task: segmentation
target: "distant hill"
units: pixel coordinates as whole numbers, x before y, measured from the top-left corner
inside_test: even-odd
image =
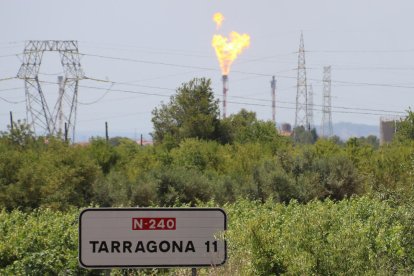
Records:
[[[350,138],[351,137],[357,137],[373,135],[379,137],[379,125],[376,126],[372,125],[359,124],[344,122],[339,122],[341,123],[337,123],[333,124],[333,129],[334,135],[335,135],[339,136],[342,140],[346,140]],[[318,133],[320,130],[320,126],[318,126],[317,129]]]
[[[102,131],[94,131],[96,132],[88,131],[78,131],[76,134],[76,141],[79,142],[85,142],[89,141],[90,138],[94,137],[98,137],[105,138],[105,133]],[[137,132],[118,132],[114,131],[114,132],[110,131],[109,134],[109,138],[120,137],[125,137],[129,138],[133,140],[139,140],[141,134]],[[143,139],[146,140],[151,140],[152,142],[152,138],[148,132],[144,133],[143,134]]]
[[[347,122],[334,123],[333,126],[334,135],[339,136],[342,140],[346,140],[352,137],[357,137],[373,135],[379,137],[379,126],[360,124],[351,123]],[[101,137],[105,137],[105,133],[103,131],[99,132],[91,132],[85,131],[77,133],[77,142],[88,141],[91,137],[95,137],[99,136]],[[112,137],[120,136],[121,137],[126,137],[137,140],[140,139],[140,133],[130,132],[114,132],[110,131],[109,136]],[[147,131],[147,133],[144,133],[144,140],[152,140],[152,138]],[[315,126],[318,133],[320,133],[320,126]]]

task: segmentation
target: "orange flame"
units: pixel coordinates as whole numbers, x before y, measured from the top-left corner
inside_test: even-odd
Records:
[[[224,19],[223,13],[222,15],[220,12],[218,12],[213,15],[213,20],[216,24],[216,27],[218,30],[221,26]]]
[[[242,51],[250,45],[250,36],[246,34],[240,34],[236,32],[231,32],[229,37],[230,41],[227,40],[229,39],[220,35],[213,35],[212,45],[215,50],[221,69],[223,75],[228,75],[232,64],[237,57],[242,53]]]

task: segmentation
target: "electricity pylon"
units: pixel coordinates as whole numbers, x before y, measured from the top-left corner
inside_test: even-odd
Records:
[[[307,87],[306,72],[305,53],[303,35],[303,33],[301,33],[299,49],[298,56],[297,81],[296,107],[295,118],[295,127],[303,126],[306,130],[310,130],[308,118],[308,114],[307,107],[308,109],[307,96]]]
[[[323,85],[323,99],[322,116],[321,135],[324,137],[330,137],[333,135],[333,131],[331,111],[331,66],[325,66],[324,68]]]
[[[67,135],[74,141],[75,135],[75,131],[79,80],[84,79],[84,73],[81,67],[77,41],[66,41],[47,40],[43,41],[28,41],[25,46],[23,58],[23,62],[20,68],[17,76],[25,81],[26,107],[26,114],[28,122],[31,126],[36,134],[40,135],[63,136],[62,129],[63,121],[67,126]],[[59,85],[59,93],[55,104],[48,100],[42,88],[43,82],[39,80],[39,72],[41,65],[43,56],[45,52],[58,52],[64,73],[64,77]],[[53,103],[53,111],[51,108]]]

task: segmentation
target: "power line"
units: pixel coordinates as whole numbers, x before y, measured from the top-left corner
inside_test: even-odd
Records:
[[[332,110],[332,113],[338,113],[351,114],[370,115],[381,116],[386,115],[388,114],[381,113],[365,112],[361,112],[343,111],[336,111]],[[259,106],[266,107],[271,107],[271,105],[260,104],[252,103],[240,102],[232,101],[228,101],[229,103],[245,105]],[[291,107],[277,106],[278,109],[286,109],[295,110],[295,107]],[[313,109],[313,111],[322,111],[322,109]],[[388,115],[390,115],[389,113]]]
[[[121,115],[114,116],[108,117],[109,116],[97,118],[90,119],[77,121],[80,122],[84,122],[97,121],[111,119],[116,118],[120,118],[132,116],[144,114],[148,114],[150,112],[136,112],[134,113],[129,113]]]
[[[150,88],[157,89],[172,91],[176,91],[176,89],[164,87],[154,86],[150,86],[137,84],[133,84],[128,82],[122,82],[107,80],[98,79],[94,78],[86,77],[86,79],[92,80],[94,81],[107,83],[123,85],[130,86],[134,86]],[[371,111],[377,112],[381,112],[396,113],[404,114],[406,113],[398,111],[392,110],[377,109],[361,108],[355,107],[335,106],[330,106],[333,108],[352,110]],[[242,99],[259,101],[270,102],[270,100],[268,99],[249,97],[239,96],[235,96],[233,95],[228,97],[233,98],[237,98]],[[294,102],[284,101],[277,101],[278,103],[291,104],[295,104]],[[312,105],[322,107],[323,105],[314,104]],[[111,89],[108,89],[108,91],[114,91],[116,90]],[[106,88],[102,88],[103,91]],[[141,92],[144,93],[148,93],[146,92]],[[163,95],[166,96],[168,95]]]
[[[414,49],[409,49],[383,50],[379,49],[381,50],[308,50],[305,52],[314,53],[407,53],[414,52]]]
[[[86,102],[88,103],[78,101],[79,104],[84,105],[91,105],[97,103],[102,100],[103,100],[105,96],[109,93],[111,89],[114,85],[114,84],[113,82],[110,86],[105,92],[102,96],[95,100],[90,102]]]
[[[4,101],[11,104],[19,104],[25,102],[25,100],[17,101],[13,101],[6,99],[2,97],[0,97],[0,100]]]
[[[12,88],[0,89],[0,92],[6,91],[19,90],[24,90],[24,87],[14,87]]]
[[[151,61],[147,60],[135,59],[130,58],[116,57],[100,55],[93,54],[81,53],[84,56],[96,57],[108,59],[124,61],[140,63],[158,65],[170,66],[174,67],[185,68],[197,69],[215,71],[219,71],[218,69],[206,67],[193,66],[189,65],[183,65],[171,63],[159,62]]]
[[[26,42],[24,41],[9,41],[7,42],[0,42],[0,45],[10,45],[15,44],[13,45],[23,44]]]
[[[127,93],[144,95],[155,96],[166,97],[170,97],[170,95],[161,94],[157,93],[153,93],[140,91],[131,90],[121,89],[109,89],[100,87],[88,86],[83,85],[79,85],[79,87],[92,89],[101,90],[106,90],[110,91]]]
[[[124,44],[109,42],[111,43],[106,42],[102,42],[84,41],[79,41],[80,43],[93,44],[106,45],[110,45],[111,47],[115,46],[116,48],[113,49],[122,49],[120,47],[138,50],[143,50],[160,51],[169,52],[182,53],[186,53],[190,52],[195,53],[204,53],[204,51],[197,51],[193,49],[167,49],[163,48],[145,47],[140,46],[132,44]],[[96,46],[92,46],[92,47],[96,47]],[[102,47],[100,46],[98,46],[98,47]]]
[[[372,109],[358,108],[354,108],[339,106],[332,106],[330,107],[335,108],[349,110],[359,110],[357,111],[350,111],[336,110],[332,110],[332,113],[352,114],[369,115],[382,116],[386,115],[399,114],[404,114],[404,112],[393,111],[389,110]],[[111,92],[109,91],[143,95],[165,97],[169,98],[172,95],[168,95],[157,93],[153,93],[133,90],[119,89],[111,89],[93,86],[78,85],[79,87],[98,90],[103,90],[107,91],[106,93]],[[271,107],[271,104],[263,104],[247,102],[229,101],[227,103],[252,106]],[[263,99],[243,97],[241,96],[231,96],[232,98],[236,98],[252,100],[263,101],[269,102],[269,100]],[[282,109],[295,110],[294,107],[281,106],[277,106],[278,109]],[[292,102],[281,101],[277,101],[277,103],[292,104],[296,104]],[[317,109],[313,108],[313,111],[318,111],[322,112],[322,109]],[[52,84],[56,84],[50,82],[43,81],[41,82]],[[11,102],[14,103],[21,103],[19,102]],[[320,105],[313,105],[316,106],[322,106]],[[7,100],[2,98],[3,100]],[[113,83],[117,82],[110,82]]]
[[[86,103],[79,103],[81,104],[88,105],[96,103],[103,99],[110,91],[119,92],[129,93],[143,95],[147,95],[164,97],[168,97],[172,96],[158,93],[152,93],[141,91],[130,90],[122,89],[114,89],[111,87],[110,89],[92,86],[79,85],[80,87],[106,91],[104,95],[92,102]],[[125,85],[130,86],[134,86],[166,90],[171,91],[175,91],[175,89],[155,86],[149,86],[145,85],[135,84],[124,82],[118,82],[102,80],[91,78],[86,79],[97,81],[109,83]],[[400,114],[405,114],[402,112],[391,110],[374,109],[362,108],[354,108],[342,106],[331,106],[334,108],[349,110],[367,111],[378,112],[382,112]],[[358,114],[381,115],[386,115],[383,113],[357,112],[332,111],[338,113],[354,113]],[[238,96],[231,96],[229,97],[251,100],[260,101],[264,101],[269,102],[269,100],[265,99],[254,98]],[[18,87],[13,88],[3,89],[1,91],[5,91],[22,89],[24,88]],[[293,104],[293,102],[277,101],[278,103]],[[5,101],[11,103],[21,103],[19,102],[13,102],[3,98],[1,98]],[[1,80],[5,80],[14,79],[15,77],[0,79]],[[252,103],[242,103],[249,105],[257,105]],[[41,81],[50,84],[56,84],[54,83]],[[259,105],[260,106],[268,106],[266,105]],[[239,104],[241,103],[235,102],[233,102]],[[314,106],[320,106],[319,104]]]
[[[140,47],[136,47],[136,45],[123,45],[111,43],[110,44],[106,43],[100,43],[98,44],[117,45],[122,47],[118,47],[92,46],[85,46],[88,47],[112,50],[129,51],[141,51],[147,53],[172,55],[185,56],[193,57],[208,58],[214,58],[214,55],[210,55],[200,54],[205,52],[200,51],[196,51],[185,49],[180,50],[168,49],[159,49]],[[252,58],[253,59],[247,59],[243,58],[239,59],[239,63],[247,63],[265,60],[279,57],[290,56],[295,54],[293,51],[288,53],[281,53],[269,56]],[[94,44],[94,42],[82,41],[88,44]],[[195,54],[189,54],[189,52],[193,52]]]
[[[167,95],[163,94],[147,92],[133,90],[119,89],[109,89],[100,87],[79,85],[80,87],[99,90],[104,90],[118,92],[134,94],[154,96],[167,97],[169,98],[172,95]],[[401,114],[404,112],[397,112],[384,110],[370,109],[357,108],[354,110],[365,111],[375,111],[373,112],[364,112],[342,111],[334,110],[331,112],[338,113],[360,114],[367,115],[390,115],[390,113],[397,113]],[[254,106],[258,106],[269,107],[272,105],[263,104],[242,102],[232,101],[227,101],[230,103],[249,105]],[[339,107],[331,106],[334,108],[353,110],[353,108],[347,107]],[[291,107],[282,107],[280,106],[276,108],[287,109],[296,109]],[[279,103],[295,104],[291,102],[286,102],[276,101]],[[322,111],[322,109],[312,109],[315,111]],[[236,96],[231,96],[234,98],[243,98]],[[382,111],[384,113],[378,113]],[[252,99],[251,97],[247,99]],[[270,100],[265,100],[268,102]],[[317,104],[313,106],[318,106]],[[265,99],[260,99],[263,100]]]
[[[147,54],[157,54],[157,55],[161,54],[165,55],[182,56],[192,57],[207,58],[212,58],[215,56],[211,55],[191,54],[189,54],[185,52],[177,52],[165,50],[159,50],[149,49],[141,48],[143,49],[133,48],[128,49],[124,48],[109,47],[101,46],[92,46],[92,48],[104,49],[111,50],[126,51],[131,52],[135,52],[139,51],[144,52]]]
[[[376,109],[356,107],[338,106],[334,106],[332,105],[329,107],[337,109],[349,110],[366,111],[364,112],[338,111],[336,110],[331,112],[340,113],[363,114],[376,115],[405,114],[405,112],[398,111],[392,110]],[[134,90],[106,88],[102,87],[83,85],[79,85],[80,88],[85,88],[97,90],[105,90],[105,96],[110,92],[117,92],[133,94],[152,96],[156,96],[170,98],[172,94],[168,95],[164,94],[141,91]],[[268,99],[250,97],[236,96],[228,96],[231,98],[235,98],[248,100],[259,101],[270,103],[272,101]],[[103,80],[92,78],[87,77],[87,79],[102,82],[114,84],[120,84],[125,85],[138,86],[138,85],[121,82],[107,80]],[[229,103],[243,104],[255,106],[259,106],[268,107],[272,105],[250,103],[230,102]],[[87,105],[93,104],[98,102],[105,97],[101,96],[97,99],[89,103],[83,103],[79,102],[80,104]],[[176,91],[176,89],[169,88],[163,87],[151,86],[151,88],[162,89],[172,91]],[[295,105],[295,102],[283,101],[278,100],[275,102],[283,104]],[[56,85],[56,83],[47,81],[39,81],[39,82],[52,85]],[[323,105],[313,104],[313,106],[319,107],[323,107]],[[312,109],[315,111],[322,111],[322,109]],[[287,107],[284,109],[293,109]]]
[[[20,55],[18,54],[10,54],[8,55],[1,55],[0,58],[13,57],[17,57]]]
[[[204,67],[178,64],[152,61],[128,58],[115,57],[99,55],[89,54],[82,53],[82,55],[87,56],[96,57],[115,60],[126,61],[140,63],[148,64],[169,66],[181,68],[187,68],[203,70],[208,71],[219,71],[219,69],[208,67]],[[389,84],[385,83],[356,82],[347,81],[339,80],[332,80],[332,84],[333,83],[347,84],[355,86],[364,86],[385,87],[396,88],[409,89],[413,89],[414,86],[410,85]],[[234,70],[231,72],[236,73],[260,76],[266,77],[270,77],[274,75],[272,72],[272,74],[252,72]],[[277,75],[278,78],[295,79],[297,78],[293,76]],[[316,79],[307,78],[307,79],[320,83],[322,80]]]
[[[330,107],[335,108],[349,110],[353,110],[370,111],[379,112],[398,113],[405,114],[405,112],[403,112],[392,110],[375,109],[363,108],[354,107],[336,106],[332,106]],[[230,96],[233,98],[237,98],[251,100],[261,101],[266,102],[270,102],[270,100],[268,99],[259,98],[255,98],[239,96]],[[290,104],[295,105],[295,102],[283,101],[278,100],[275,102],[286,104]],[[313,106],[323,107],[322,106],[324,105],[317,104],[313,104]]]
[[[362,67],[339,67],[342,65],[334,65],[336,71],[341,70],[341,71],[352,70],[374,70],[393,71],[413,71],[414,69],[414,67],[388,67],[384,66]],[[321,68],[309,67],[308,68],[308,69],[317,70],[318,70]]]
[[[119,89],[109,89],[91,86],[80,85],[80,87],[95,89],[102,90],[106,90],[106,93],[110,91],[130,93],[144,95],[149,95],[166,97],[170,97],[172,95],[169,95],[154,93],[138,91]],[[348,110],[371,111],[376,112],[380,112],[400,114],[404,114],[406,113],[398,111],[392,110],[377,109],[361,108],[355,107],[337,106],[330,106],[333,108]],[[87,79],[102,82],[110,83],[115,84],[119,84],[133,86],[140,86],[142,85],[133,84],[122,82],[103,80],[92,78],[87,77]],[[271,101],[268,99],[258,98],[238,96],[230,96],[228,97],[250,100],[260,101],[267,102]],[[176,89],[154,86],[143,86],[150,88],[166,90],[171,91],[176,91]],[[290,104],[294,105],[294,102],[284,101],[277,101],[275,102],[286,104]],[[324,105],[312,104],[315,106],[321,107]]]
[[[0,81],[5,81],[14,79],[18,79],[15,77],[6,77],[8,78],[4,78],[0,79]]]
[[[99,82],[110,83],[122,85],[131,86],[141,87],[150,88],[156,89],[165,90],[175,91],[177,89],[161,87],[157,86],[152,86],[146,85],[136,84],[132,82],[123,82],[107,80],[100,79],[88,77],[85,77],[85,79]]]

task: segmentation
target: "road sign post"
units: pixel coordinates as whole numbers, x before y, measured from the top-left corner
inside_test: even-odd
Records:
[[[222,235],[226,229],[226,214],[222,209],[216,208],[90,208],[82,211],[79,218],[79,262],[82,267],[99,269],[108,268],[173,267],[195,267],[218,266],[225,263],[227,256],[226,242]]]

